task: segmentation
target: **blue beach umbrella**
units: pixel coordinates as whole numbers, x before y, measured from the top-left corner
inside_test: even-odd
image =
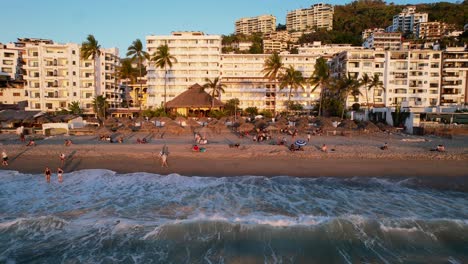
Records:
[[[307,142],[304,140],[299,140],[301,139],[295,141],[295,145],[299,146],[303,146],[307,145]]]

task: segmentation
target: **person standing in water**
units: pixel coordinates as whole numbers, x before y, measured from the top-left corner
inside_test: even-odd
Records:
[[[163,148],[160,153],[161,165],[161,167],[168,167],[167,159],[168,155],[168,148],[165,144],[163,147]]]
[[[59,183],[62,183],[63,179],[63,173],[64,173],[62,169],[60,168],[57,169],[57,174]]]
[[[51,174],[51,170],[47,167],[45,169],[45,176],[47,183],[50,183]]]

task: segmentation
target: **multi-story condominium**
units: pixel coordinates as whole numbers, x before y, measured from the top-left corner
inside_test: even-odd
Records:
[[[436,22],[422,22],[417,24],[416,27],[416,31],[415,33],[418,38],[432,40],[439,39],[447,35],[451,32],[455,30],[455,26],[447,24],[447,23],[435,21]]]
[[[5,74],[5,73],[0,72],[0,104],[18,104],[18,103],[26,101],[26,98],[24,88],[24,82],[22,81],[13,81],[11,80],[7,82],[1,81],[5,77],[9,77],[11,76]]]
[[[340,53],[333,61],[332,66],[335,75],[349,74],[353,77],[359,79],[366,73],[371,76],[376,73],[381,76],[382,85],[386,89],[373,89],[367,92],[370,104],[382,106],[392,106],[399,105],[407,107],[428,106],[434,106],[439,104],[440,85],[440,75],[442,64],[441,51],[427,50],[417,50],[383,51],[363,50]],[[351,95],[348,99],[348,105],[355,103],[359,103],[365,105],[367,97],[363,96],[359,96],[356,101]],[[362,87],[361,92],[364,96],[366,93],[366,89]]]
[[[455,105],[466,104],[468,101],[468,51],[462,47],[452,47],[445,50],[442,55],[442,80],[440,105],[448,105],[457,104]]]
[[[263,49],[264,53],[268,54],[275,53],[280,53],[288,50],[288,43],[284,41],[279,40],[267,39],[263,39]]]
[[[206,35],[202,32],[173,32],[172,35],[166,36],[158,35],[146,36],[147,51],[152,55],[160,45],[168,45],[170,54],[176,58],[177,62],[173,64],[172,68],[163,69],[157,68],[151,62],[148,68],[148,101],[147,103],[149,107],[160,107],[164,102],[165,89],[167,96],[166,102],[171,100],[176,96],[184,91],[190,86],[196,83],[201,85],[207,82],[204,80],[207,78],[212,80],[217,77],[220,77],[220,70],[219,66],[221,51],[221,35]],[[167,77],[164,76],[167,70]]]
[[[374,32],[370,34],[370,36],[364,41],[363,46],[366,48],[370,49],[374,49],[397,50],[401,48],[401,37],[402,37],[401,33],[395,32],[396,33],[388,32]]]
[[[320,41],[314,41],[313,43],[309,43],[305,45],[301,46],[298,47],[298,54],[313,56],[320,56],[328,58],[331,58],[335,54],[348,50],[348,51],[357,49],[359,50],[363,49],[361,47],[351,46],[351,44],[326,44],[322,45]]]
[[[385,59],[386,55],[385,51],[378,51],[359,48],[349,51],[344,51],[338,54],[331,60],[330,65],[333,77],[342,77],[348,75],[353,78],[360,79],[365,74],[372,78],[376,75],[378,75],[380,81],[384,82],[385,76]],[[362,105],[385,106],[384,87],[374,87],[369,90],[367,87],[360,87],[361,95],[355,99],[352,95],[348,98],[347,105],[351,105],[355,103],[359,103]]]
[[[402,12],[397,15],[393,16],[393,24],[387,29],[391,32],[396,32],[398,31],[404,33],[408,32],[412,33],[416,32],[416,27],[418,23],[427,22],[428,20],[428,13],[416,13],[416,6],[409,6],[404,8]]]
[[[279,84],[264,77],[263,69],[265,60],[272,55],[266,54],[223,54],[221,57],[221,65],[222,83],[226,85],[225,92],[222,96],[222,102],[234,98],[240,99],[240,108],[255,107],[261,110],[269,110],[273,112],[284,111],[288,100],[289,92],[289,87],[279,87]],[[318,56],[291,54],[282,54],[281,57],[285,67],[293,66],[297,70],[302,72],[304,77],[308,78],[314,69],[315,62]],[[318,89],[311,93],[311,87],[307,85],[302,89],[292,91],[291,101],[301,104],[306,109],[312,109],[318,99],[320,91]]]
[[[261,16],[246,18],[242,18],[238,19],[235,23],[235,34],[241,34],[250,35],[254,33],[268,33],[276,31],[276,17],[272,15],[261,15]]]
[[[279,31],[269,33],[264,35],[263,40],[263,45],[264,53],[280,53],[285,51],[289,48],[291,43],[296,43],[302,35],[311,32],[294,32],[290,33],[285,30]]]
[[[320,29],[323,28],[327,30],[333,30],[333,21],[334,7],[329,4],[319,3],[311,6],[310,8],[293,10],[287,13],[286,22],[286,27],[288,31],[299,31]]]
[[[56,110],[67,109],[71,102],[77,101],[85,112],[92,113],[92,99],[99,95],[105,95],[110,107],[117,107],[120,100],[115,77],[116,67],[118,64],[118,50],[114,48],[112,49],[102,49],[101,54],[97,59],[97,66],[92,59],[80,59],[80,45],[72,43],[65,44],[61,44],[38,42],[40,43],[27,43],[24,48],[25,52],[24,57],[25,63],[24,68],[26,72],[24,78],[26,82],[25,90],[28,102],[27,110],[58,111]],[[96,74],[97,83],[94,82]]]
[[[17,47],[12,43],[4,44],[0,43],[0,72],[8,73],[11,79],[18,80],[22,80],[23,75],[22,66],[23,62],[22,57],[22,49]]]
[[[381,28],[371,28],[363,30],[362,34],[361,35],[363,41],[364,41],[373,33],[380,33],[385,32],[385,29]]]

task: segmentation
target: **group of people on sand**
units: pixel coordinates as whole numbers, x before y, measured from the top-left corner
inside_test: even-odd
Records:
[[[203,145],[208,144],[208,141],[205,136],[201,136],[199,133],[195,133],[195,136],[194,134],[196,144]]]
[[[145,138],[142,139],[138,138],[137,137],[136,143],[139,144],[144,144],[148,143],[147,139]]]

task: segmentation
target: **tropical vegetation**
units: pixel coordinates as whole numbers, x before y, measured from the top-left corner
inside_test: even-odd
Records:
[[[132,60],[133,61],[137,61],[138,65],[139,75],[139,81],[140,85],[138,97],[139,105],[141,109],[141,103],[142,83],[142,79],[141,81],[142,76],[143,66],[142,64],[144,60],[149,60],[150,56],[149,56],[148,52],[144,51],[143,45],[140,39],[137,39],[128,47],[127,51],[126,56],[129,56]]]
[[[213,81],[208,78],[205,78],[206,83],[202,86],[202,91],[205,91],[205,89],[210,89],[211,101],[211,106],[210,111],[214,106],[214,102],[215,98],[220,98],[221,94],[225,92],[224,88],[226,87],[225,85],[221,83],[221,81],[219,77],[216,77]]]
[[[264,77],[270,79],[268,80],[272,82],[270,85],[275,88],[274,93],[275,93],[274,100],[275,98],[274,104],[276,109],[276,84],[278,80],[278,76],[280,73],[284,68],[284,64],[283,64],[281,56],[277,53],[273,53],[268,57],[265,60],[263,68],[262,73],[264,73]]]
[[[168,71],[167,68],[172,68],[173,63],[177,63],[177,59],[174,56],[170,54],[168,45],[166,44],[164,45],[160,45],[150,59],[155,65],[157,67],[161,69],[164,69],[165,73],[164,78],[164,101],[163,105],[164,109],[166,107],[167,93],[167,75]]]
[[[318,58],[314,66],[314,70],[311,76],[310,77],[309,81],[313,88],[312,88],[311,92],[313,92],[318,88],[320,88],[318,115],[321,116],[322,114],[322,109],[323,97],[326,88],[329,83],[330,79],[329,67],[326,60],[322,57]]]
[[[99,95],[93,99],[92,106],[93,104],[93,109],[100,124],[104,123],[102,122],[106,119],[108,108],[109,110],[109,105],[107,101],[106,100],[105,96]]]
[[[289,66],[284,73],[281,74],[279,78],[280,82],[280,88],[289,88],[287,107],[287,111],[289,112],[291,104],[291,95],[293,90],[297,91],[297,90],[301,88],[302,89],[304,88],[305,80],[300,71],[296,70],[293,66]]]

